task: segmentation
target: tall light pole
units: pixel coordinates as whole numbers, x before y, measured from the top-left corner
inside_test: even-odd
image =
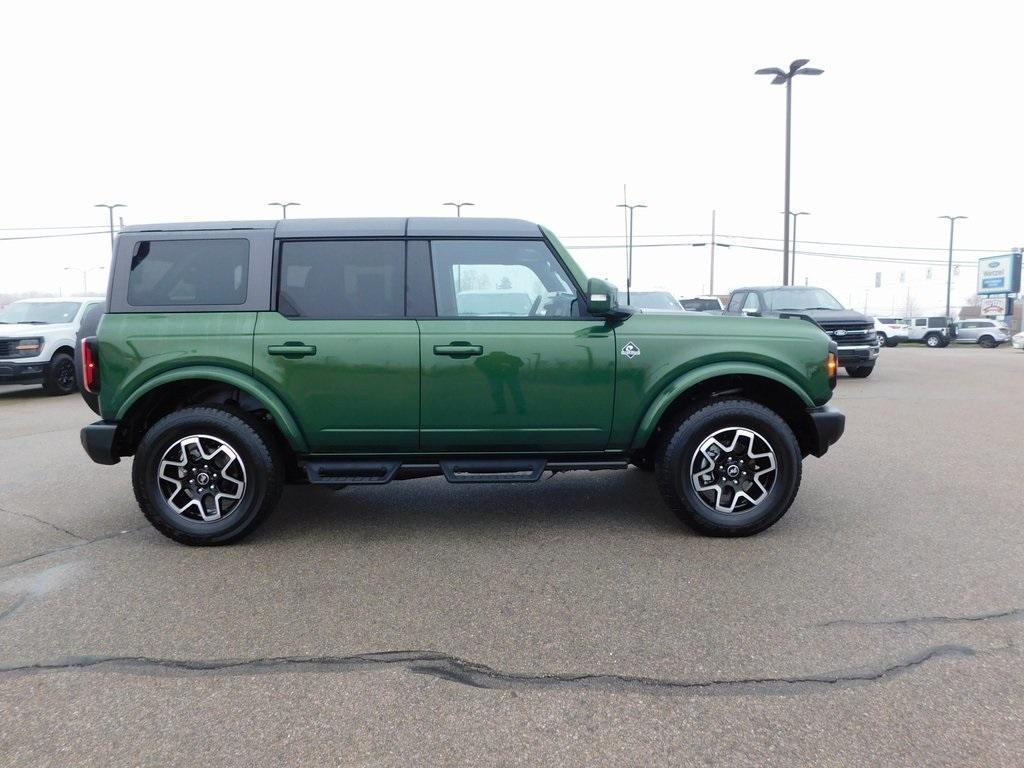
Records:
[[[789,212],[792,217],[792,237],[790,281],[789,285],[796,285],[796,253],[797,231],[797,217],[801,215],[809,215],[811,213],[804,211],[798,212]]]
[[[635,209],[648,207],[644,204],[632,204],[624,203],[616,206],[622,208],[627,209],[629,214],[629,223],[627,253],[627,273],[626,277],[627,299],[627,305],[630,304],[631,296],[631,283],[632,265],[633,259],[632,255],[633,247],[633,231],[634,227],[633,223],[634,213]]]
[[[294,202],[288,202],[284,203],[278,202],[272,202],[267,204],[270,206],[281,206],[282,218],[287,220],[287,208],[290,206],[298,206],[302,203]]]
[[[784,235],[783,285],[789,285],[789,222],[790,204],[791,126],[792,80],[797,75],[819,75],[823,73],[821,69],[805,67],[809,60],[799,59],[792,62],[787,70],[776,68],[768,68],[756,70],[755,75],[774,75],[771,84],[786,84],[786,118],[785,141],[785,187],[784,196],[785,200]]]
[[[472,202],[462,202],[458,203],[454,202],[447,202],[442,204],[445,206],[451,206],[456,208],[458,218],[461,218],[461,208],[465,206],[472,206],[476,205]]]
[[[83,295],[87,294],[87,274],[92,271],[102,270],[106,268],[104,265],[87,268],[81,268],[70,266],[64,267],[64,271],[76,271],[82,273]]]
[[[111,250],[112,258],[114,254],[114,235],[113,212],[114,209],[128,206],[121,204],[95,204],[94,207],[104,208],[108,209]]]
[[[955,221],[959,219],[965,219],[968,217],[958,215],[956,216],[944,215],[937,218],[949,220],[950,228],[949,248],[947,278],[946,309],[946,317],[948,322],[950,318],[951,300],[951,284],[953,272],[953,254],[954,232]]]

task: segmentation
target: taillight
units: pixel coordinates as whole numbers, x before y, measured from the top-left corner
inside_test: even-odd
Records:
[[[98,394],[100,390],[100,378],[99,359],[97,349],[97,337],[87,337],[81,341],[81,352],[83,383],[85,390],[91,394]]]
[[[826,364],[826,368],[829,380],[830,387],[834,389],[837,383],[838,365],[837,349],[830,349],[827,355]],[[836,346],[833,341],[832,346]]]

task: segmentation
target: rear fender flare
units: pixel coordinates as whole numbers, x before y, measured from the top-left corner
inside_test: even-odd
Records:
[[[297,422],[288,409],[272,390],[249,376],[238,371],[212,366],[192,366],[163,373],[149,380],[135,391],[118,409],[114,420],[119,422],[125,419],[135,404],[148,393],[167,384],[190,380],[201,380],[221,382],[245,392],[260,402],[274,420],[276,425],[290,445],[297,452],[303,453],[308,452],[307,442]]]

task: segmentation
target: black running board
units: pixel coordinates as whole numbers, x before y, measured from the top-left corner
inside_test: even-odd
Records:
[[[624,460],[551,460],[527,457],[506,459],[446,459],[422,462],[414,460],[405,462],[398,460],[338,460],[324,459],[303,461],[302,466],[310,483],[329,485],[377,485],[399,480],[444,476],[449,483],[531,483],[540,480],[545,471],[555,474],[568,471],[594,471],[627,469],[629,463]]]
[[[513,459],[493,460],[467,459],[465,460],[443,460],[439,462],[442,472],[449,483],[510,483],[517,482],[526,483],[539,481],[548,462],[544,459]]]
[[[391,481],[401,465],[400,461],[362,462],[320,461],[322,462],[306,462],[304,467],[310,483],[319,484],[345,485],[366,484],[385,484]]]

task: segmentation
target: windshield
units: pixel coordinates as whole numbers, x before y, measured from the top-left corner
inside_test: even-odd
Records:
[[[716,299],[685,299],[680,302],[683,308],[687,310],[700,312],[713,311],[718,311],[722,308]]]
[[[830,310],[843,310],[844,308],[831,294],[821,288],[782,288],[763,291],[767,309],[775,311],[794,310],[811,310],[815,309]]]
[[[643,309],[664,310],[671,310],[678,311],[682,309],[681,305],[670,293],[658,291],[644,292],[631,291],[629,305]]]
[[[53,301],[55,302],[14,302],[0,312],[0,323],[11,324],[17,323],[38,324],[68,323],[72,322],[80,306],[78,302]]]

